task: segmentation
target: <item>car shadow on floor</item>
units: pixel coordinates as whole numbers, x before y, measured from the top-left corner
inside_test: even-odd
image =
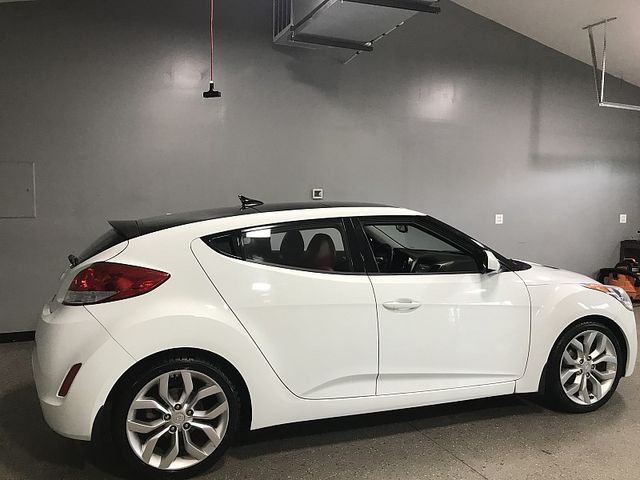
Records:
[[[311,447],[370,439],[411,432],[426,431],[431,428],[496,419],[507,416],[535,414],[545,410],[536,397],[526,396],[506,396],[433,406],[331,419],[305,422],[268,428],[248,433],[238,440],[227,454],[231,458],[240,460]],[[103,478],[128,478],[128,474],[113,452],[113,445],[102,441],[98,448],[92,444],[65,439],[52,432],[45,423],[39,407],[35,389],[31,384],[8,392],[0,398],[0,445],[4,443],[7,456],[4,467],[16,473],[18,478],[47,479],[56,477],[68,479],[93,477],[97,475]],[[209,473],[214,473],[225,466],[224,457]],[[419,421],[419,428],[414,424]]]
[[[314,447],[342,442],[374,438],[387,434],[395,434],[497,418],[507,416],[531,414],[546,410],[538,396],[520,396],[510,395],[505,396],[400,410],[304,422],[267,428],[247,433],[228,454],[234,457],[244,458],[301,448]],[[420,428],[414,424],[420,420]]]

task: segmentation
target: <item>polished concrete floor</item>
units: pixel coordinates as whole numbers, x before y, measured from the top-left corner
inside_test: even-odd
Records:
[[[547,410],[530,397],[514,396],[388,413],[278,427],[252,433],[229,451],[224,459],[203,478],[220,479],[471,479],[636,479],[640,478],[640,369],[635,376],[621,381],[618,391],[607,405],[595,413],[584,415],[566,415]],[[64,439],[52,433],[44,423],[38,405],[29,367],[31,344],[0,344],[0,479],[115,479],[128,477],[112,456],[96,450],[87,444]]]

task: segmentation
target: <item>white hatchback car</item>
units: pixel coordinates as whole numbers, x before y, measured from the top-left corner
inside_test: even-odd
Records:
[[[108,425],[120,453],[141,474],[169,473],[182,477],[200,472],[217,460],[239,432],[278,424],[517,393],[544,391],[555,407],[572,412],[591,412],[611,398],[620,378],[632,374],[637,354],[636,326],[630,298],[619,288],[602,285],[578,274],[506,258],[459,231],[421,213],[401,208],[361,204],[288,204],[268,206],[242,197],[242,207],[217,209],[132,221],[112,221],[110,230],[78,258],[70,256],[72,267],[63,275],[58,293],[45,307],[37,329],[33,368],[44,417],[53,430],[67,437],[89,441],[99,425]]]

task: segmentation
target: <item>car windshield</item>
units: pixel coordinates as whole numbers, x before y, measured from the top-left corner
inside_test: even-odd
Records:
[[[502,264],[507,265],[509,269],[514,271],[525,270],[532,267],[528,264],[519,260],[508,258],[488,246],[465,233],[433,217],[428,217],[434,222],[454,233],[458,236],[462,237],[468,241],[472,242],[482,248],[482,249],[491,251]]]
[[[424,232],[412,225],[408,224],[401,224],[397,225],[373,225],[368,227],[369,233],[374,235],[383,242],[389,244],[393,247],[420,250],[457,251],[450,245],[432,236],[425,236]]]

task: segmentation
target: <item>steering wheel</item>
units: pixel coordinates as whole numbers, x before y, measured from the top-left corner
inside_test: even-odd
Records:
[[[374,248],[374,256],[380,272],[387,272],[391,264],[393,256],[393,250],[391,246],[387,244],[381,244]]]
[[[421,256],[416,258],[411,265],[410,272],[415,273],[421,265],[425,267],[421,272],[434,272],[439,270],[441,266],[440,264],[435,264],[431,265],[428,263],[423,261],[427,257]]]

